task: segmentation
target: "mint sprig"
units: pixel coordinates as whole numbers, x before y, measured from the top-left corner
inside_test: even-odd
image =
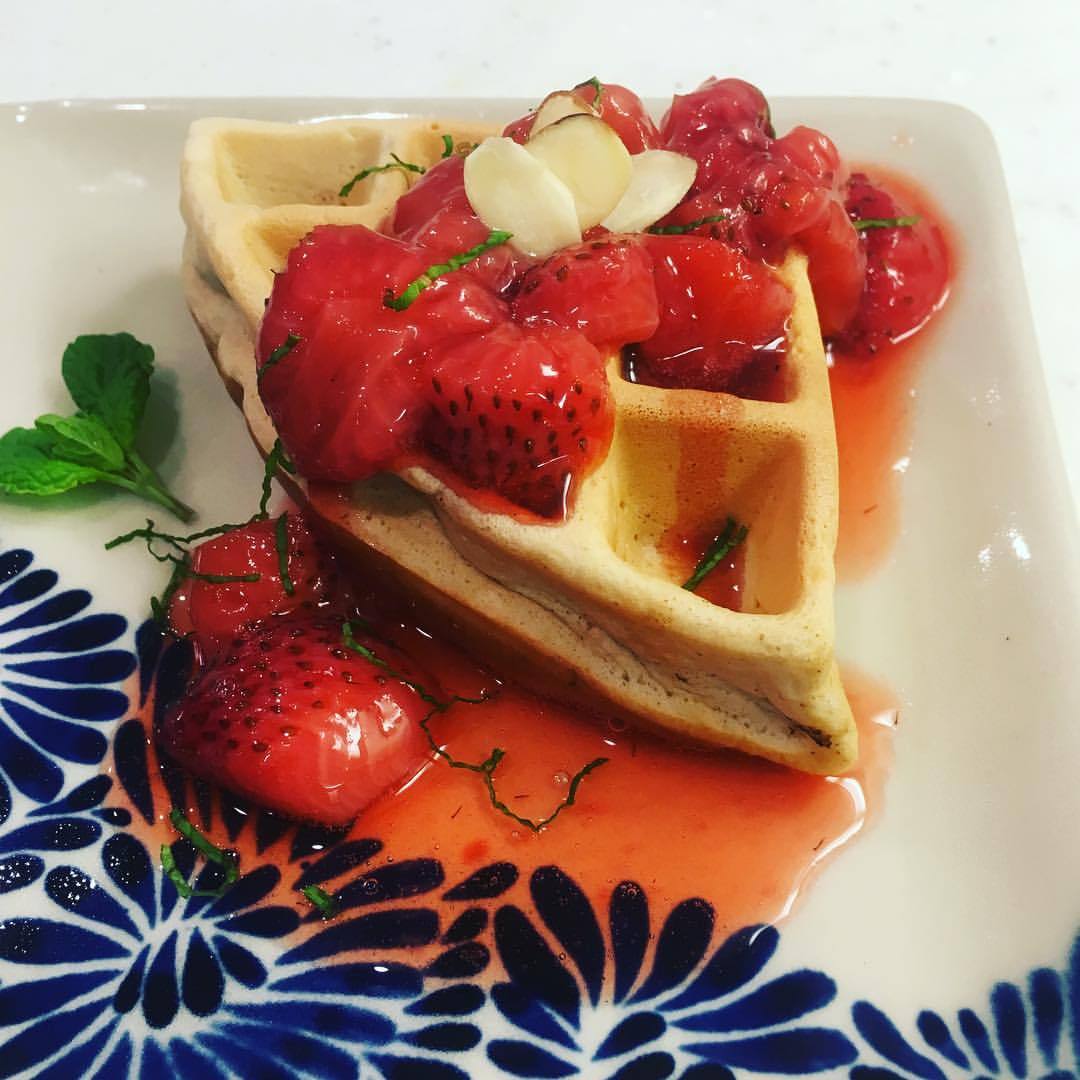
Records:
[[[134,448],[148,399],[154,359],[153,348],[127,333],[80,336],[68,345],[62,358],[62,376],[77,410],[71,417],[50,413],[37,417],[34,428],[13,428],[0,437],[0,492],[11,495],[53,496],[90,483],[107,483],[163,506],[185,523],[195,515],[193,510],[169,492],[162,480]]]

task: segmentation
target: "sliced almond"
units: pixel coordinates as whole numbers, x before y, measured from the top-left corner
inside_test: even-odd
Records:
[[[614,232],[634,232],[644,230],[666,215],[680,203],[693,183],[696,175],[697,163],[691,158],[671,151],[655,149],[644,151],[631,157],[632,172],[630,182],[618,204],[602,222],[603,226]]]
[[[569,188],[539,159],[508,137],[488,137],[465,158],[464,171],[465,192],[473,209],[489,228],[509,231],[512,235],[511,244],[530,255],[545,256],[562,247],[577,243],[581,238],[574,198]]]
[[[611,127],[595,115],[573,114],[551,124],[529,138],[524,148],[549,168],[571,190],[577,210],[578,223],[582,231],[597,225],[613,211],[629,185],[632,171],[630,154]]]
[[[544,128],[568,116],[581,114],[590,115],[597,115],[596,111],[577,94],[565,91],[559,91],[550,94],[543,100],[537,110],[530,135],[534,135]]]

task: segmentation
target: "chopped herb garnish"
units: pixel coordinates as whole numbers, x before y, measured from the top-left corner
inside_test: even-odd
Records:
[[[202,529],[188,534],[171,534],[157,530],[153,520],[147,519],[146,525],[113,538],[104,545],[107,551],[138,539],[143,540],[150,555],[159,562],[173,564],[172,574],[161,596],[151,598],[150,605],[153,616],[159,623],[166,624],[169,605],[174,595],[186,579],[192,578],[218,584],[260,581],[260,574],[250,573],[233,575],[200,573],[192,568],[190,545],[198,541],[230,532],[270,518],[268,508],[272,490],[272,480],[279,467],[292,474],[296,468],[286,455],[280,439],[277,439],[265,461],[259,508],[246,522],[223,524]],[[292,585],[287,569],[287,550],[286,546],[286,568],[282,583]],[[166,545],[167,551],[155,550],[154,543]],[[280,532],[280,523],[275,536]]]
[[[578,85],[582,88],[591,86],[594,91],[594,97],[591,104],[595,109],[600,104],[603,91],[603,86],[598,77],[594,76]]]
[[[169,492],[161,479],[135,449],[135,441],[144,417],[154,362],[154,349],[127,333],[79,336],[65,348],[62,360],[62,378],[78,411],[69,417],[49,413],[38,417],[33,428],[13,428],[0,437],[0,492],[12,495],[52,496],[91,483],[107,483],[159,504],[186,523],[195,512]]]
[[[324,920],[332,919],[337,913],[337,907],[335,899],[318,886],[310,885],[302,888],[301,892],[307,900],[317,908]]]
[[[267,372],[284,359],[296,346],[302,340],[299,336],[289,333],[284,342],[272,351],[266,361],[257,372],[257,382],[261,382]]]
[[[454,141],[452,136],[448,134],[443,134],[441,137],[443,144],[443,151],[441,155],[441,159],[446,159],[451,157],[454,152]]]
[[[163,843],[160,853],[162,869],[184,899],[196,896],[220,897],[239,879],[238,861],[234,853],[226,851],[215,845],[193,825],[179,809],[174,809],[170,814],[170,823],[208,861],[220,866],[224,872],[221,884],[215,889],[197,889],[191,886],[176,864],[171,845]]]
[[[853,219],[852,224],[857,231],[882,228],[909,227],[913,226],[921,220],[919,215],[888,218]]]
[[[564,809],[575,804],[579,787],[586,776],[609,761],[606,757],[595,758],[580,769],[570,780],[566,797],[549,815],[538,820],[527,818],[516,813],[499,797],[495,786],[494,775],[500,763],[506,755],[505,750],[495,746],[484,761],[477,763],[464,761],[455,757],[438,744],[429,728],[429,723],[435,715],[446,712],[455,703],[481,704],[487,700],[486,696],[476,699],[456,695],[444,702],[394,669],[391,665],[354,639],[351,623],[345,622],[342,628],[342,639],[346,647],[387,672],[391,676],[413,689],[420,698],[433,707],[420,724],[434,754],[444,760],[450,767],[475,772],[482,777],[492,806],[521,825],[536,833],[553,823]]]
[[[272,488],[272,481],[279,467],[291,474],[295,474],[295,467],[285,454],[280,438],[277,438],[265,462],[259,509],[253,520],[265,520],[268,516],[268,506]]]
[[[413,163],[403,161],[396,154],[391,153],[392,162],[365,168],[358,173],[339,190],[339,197],[348,197],[355,185],[371,175],[395,169],[422,175],[427,171],[424,167]]]
[[[191,578],[217,584],[260,581],[259,573],[248,573],[232,575],[197,572],[193,569],[190,554],[186,545],[193,538],[199,538],[234,529],[236,525],[219,526],[186,536],[164,533],[157,530],[152,519],[147,519],[147,526],[132,530],[107,542],[104,547],[108,550],[137,539],[144,540],[147,552],[158,562],[171,563],[173,568],[168,582],[160,597],[152,597],[150,603],[152,615],[160,623],[165,623],[169,604],[184,580]],[[159,551],[154,548],[154,542],[166,544],[171,550]]]
[[[154,619],[161,627],[166,627],[168,622],[168,611],[174,595],[187,577],[187,573],[190,568],[189,562],[185,559],[174,564],[170,578],[160,596],[151,597],[150,604],[151,612]]]
[[[745,539],[748,531],[747,527],[739,524],[734,517],[729,516],[721,533],[712,543],[695,568],[694,573],[681,587],[689,591],[694,591],[701,583],[723,560],[729,553]]]
[[[288,596],[292,596],[296,590],[289,572],[288,526],[288,515],[287,510],[278,517],[275,527],[275,544],[278,560],[279,575],[283,589]]]
[[[487,251],[508,241],[512,235],[509,231],[493,230],[483,242],[464,252],[450,257],[446,262],[429,266],[424,272],[411,282],[399,296],[394,296],[389,288],[384,297],[384,305],[397,311],[402,311],[409,307],[418,297],[440,277],[460,268],[479,257]]]
[[[663,226],[654,225],[648,229],[649,233],[657,235],[680,235],[691,232],[704,225],[728,221],[730,217],[726,212],[713,215],[705,216],[683,224],[675,224]]]

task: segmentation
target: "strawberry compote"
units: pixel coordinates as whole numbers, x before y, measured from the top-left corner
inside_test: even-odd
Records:
[[[294,249],[274,285],[259,338],[260,392],[288,452],[309,480],[348,483],[422,464],[475,502],[534,521],[559,521],[569,512],[581,481],[605,455],[614,426],[605,357],[623,350],[626,378],[663,388],[704,390],[777,401],[784,394],[784,355],[793,296],[773,271],[793,247],[805,253],[823,337],[838,355],[864,362],[919,329],[941,307],[948,285],[949,255],[939,227],[862,173],[851,175],[829,137],[803,125],[778,136],[764,95],[741,79],[709,79],[696,90],[675,98],[658,126],[631,89],[592,80],[548,97],[606,124],[631,156],[662,150],[689,160],[693,177],[682,201],[640,233],[611,233],[601,225],[585,230],[582,241],[538,259],[515,247],[512,234],[493,232],[469,202],[466,159],[453,151],[422,173],[376,232],[362,226],[319,226]],[[508,125],[504,135],[527,149],[543,107]]]

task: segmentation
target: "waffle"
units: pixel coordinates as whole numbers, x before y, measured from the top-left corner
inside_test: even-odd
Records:
[[[617,414],[613,442],[603,462],[582,482],[573,512],[563,524],[531,524],[478,508],[418,466],[349,487],[299,482],[295,493],[368,563],[388,570],[455,620],[466,633],[510,659],[550,694],[594,702],[696,741],[740,750],[814,774],[843,771],[856,759],[857,738],[834,658],[833,591],[838,508],[836,450],[827,369],[803,255],[793,252],[777,272],[795,294],[788,336],[788,395],[784,402],[751,401],[716,392],[659,389],[625,381],[613,356],[609,375]],[[493,132],[474,123],[357,119],[298,125],[207,118],[192,125],[182,163],[182,209],[188,228],[183,264],[186,299],[216,364],[264,455],[276,436],[256,390],[255,339],[266,299],[291,247],[319,223],[379,225],[410,181],[400,169],[373,174],[343,199],[336,194],[344,180],[394,154],[428,166],[441,155],[443,133],[471,143]],[[729,514],[748,525],[742,611],[730,611],[681,588],[662,549],[661,538],[674,525],[692,532],[722,523]]]

